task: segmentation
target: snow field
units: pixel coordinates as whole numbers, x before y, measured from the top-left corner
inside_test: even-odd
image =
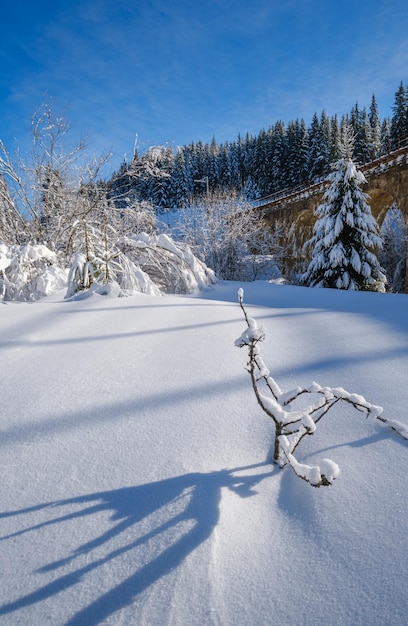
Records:
[[[273,426],[256,404],[245,367],[246,353],[233,345],[246,326],[236,300],[238,284],[223,283],[195,297],[177,296],[155,297],[144,295],[114,299],[95,294],[87,299],[64,303],[56,295],[34,304],[12,303],[0,306],[2,358],[0,545],[4,567],[0,574],[0,624],[12,624],[185,626],[322,625],[405,624],[408,600],[405,588],[408,558],[406,541],[408,445],[378,422],[366,418],[349,407],[336,407],[298,449],[298,459],[310,464],[329,457],[340,465],[340,475],[332,487],[314,489],[294,476],[289,467],[282,471],[269,464]],[[407,422],[408,331],[405,296],[353,293],[252,283],[244,286],[247,311],[267,329],[262,356],[283,390],[317,381],[321,385],[340,386],[384,407],[384,415]]]

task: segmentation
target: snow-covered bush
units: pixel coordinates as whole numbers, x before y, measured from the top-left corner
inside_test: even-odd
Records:
[[[143,232],[129,237],[124,237],[119,243],[121,250],[135,266],[139,267],[163,293],[192,293],[209,286],[215,282],[215,274],[204,263],[194,256],[189,247],[177,244],[167,234],[151,235]]]
[[[64,288],[67,283],[67,271],[60,267],[56,254],[43,245],[34,245],[28,244],[21,246],[16,244],[9,246],[0,242],[0,298],[4,300],[34,301],[58,289]]]
[[[117,249],[115,255],[110,257],[101,257],[94,254],[87,259],[85,255],[80,253],[75,254],[74,258],[69,271],[68,280],[67,298],[73,297],[76,293],[90,289],[99,293],[106,293],[105,286],[114,284],[119,286],[119,290],[118,295],[131,295],[137,292],[153,295],[161,295],[160,291],[143,271],[124,255],[121,251]]]
[[[399,294],[405,292],[406,272],[407,246],[407,231],[404,217],[400,209],[394,204],[387,212],[381,228],[381,234],[383,241],[383,246],[379,254],[379,260],[384,268],[387,276],[387,289]]]
[[[237,261],[237,273],[243,281],[251,282],[257,280],[262,280],[274,282],[279,282],[283,281],[282,274],[276,262],[276,257],[272,255],[253,254],[244,256]]]
[[[256,271],[265,260],[265,256],[274,257],[276,266],[279,262],[283,251],[278,241],[279,237],[264,224],[258,211],[254,210],[252,204],[230,193],[215,193],[200,201],[193,203],[184,209],[176,226],[184,242],[190,246],[196,256],[215,272],[216,277],[227,280],[253,280],[257,278]],[[259,254],[259,263],[252,264],[252,272],[248,272],[248,260],[251,256],[254,261]],[[275,268],[272,275],[276,274]]]
[[[282,468],[286,465],[290,465],[297,476],[316,487],[331,485],[338,475],[340,470],[336,463],[329,459],[323,459],[317,467],[299,462],[293,454],[305,435],[312,435],[316,430],[316,425],[329,411],[333,406],[340,402],[345,402],[364,414],[386,424],[403,438],[408,440],[408,426],[395,420],[386,419],[382,415],[382,407],[371,404],[362,395],[350,393],[342,388],[323,387],[314,381],[308,388],[297,387],[287,392],[282,391],[266,366],[261,355],[260,344],[265,340],[265,329],[257,324],[256,320],[248,316],[243,304],[244,293],[241,288],[238,292],[238,300],[248,326],[234,344],[238,347],[246,347],[248,351],[247,369],[250,375],[253,389],[258,403],[265,413],[273,420],[275,427],[275,435],[273,460]]]
[[[161,296],[165,293],[193,293],[207,287],[215,282],[214,273],[195,257],[187,246],[183,247],[176,245],[170,237],[164,234],[154,235],[139,233],[140,234],[119,238],[114,246],[104,247],[103,243],[92,245],[92,254],[88,251],[88,258],[83,254],[76,254],[69,273],[67,297],[72,297],[76,292],[90,288],[94,283],[101,285],[116,282],[120,287],[122,295],[131,295],[138,292]]]
[[[67,298],[75,294],[75,293],[89,288],[92,283],[92,275],[93,267],[91,262],[86,259],[85,255],[78,253],[76,253],[69,271],[68,278],[68,283]]]

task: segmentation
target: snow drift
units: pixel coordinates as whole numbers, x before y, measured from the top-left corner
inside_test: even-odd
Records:
[[[42,624],[87,626],[129,624],[156,626],[271,626],[332,626],[406,623],[407,608],[408,543],[405,539],[408,510],[408,444],[375,420],[365,420],[346,407],[337,407],[297,452],[298,461],[311,466],[329,455],[342,471],[330,489],[312,489],[290,470],[271,465],[272,423],[257,406],[240,351],[232,344],[242,331],[242,316],[236,301],[238,284],[220,283],[200,295],[155,297],[144,294],[110,300],[96,293],[84,300],[64,301],[64,291],[32,303],[0,303],[2,363],[0,533],[2,564],[0,571],[0,621],[3,626]],[[260,321],[268,334],[262,353],[283,391],[319,380],[332,387],[354,390],[383,407],[386,415],[407,424],[408,333],[406,296],[310,289],[255,283],[245,284],[245,299],[249,314]]]

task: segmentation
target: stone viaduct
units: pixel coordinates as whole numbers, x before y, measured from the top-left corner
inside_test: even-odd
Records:
[[[322,201],[322,197],[329,184],[326,180],[311,185],[284,190],[255,202],[255,209],[261,211],[267,223],[274,227],[277,222],[283,225],[285,229],[291,236],[291,250],[287,257],[285,270],[289,271],[295,267],[306,267],[309,260],[302,249],[305,242],[312,236],[313,226],[315,222],[314,211]],[[379,158],[359,168],[365,175],[367,182],[362,188],[369,196],[368,201],[373,215],[381,226],[388,209],[396,204],[404,215],[407,232],[408,232],[408,147],[404,147]],[[408,293],[408,257],[407,264],[406,293]]]

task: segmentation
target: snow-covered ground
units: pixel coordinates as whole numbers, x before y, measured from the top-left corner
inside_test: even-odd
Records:
[[[332,486],[315,489],[296,477],[290,467],[281,470],[270,464],[273,425],[257,406],[245,367],[247,354],[233,345],[245,326],[237,301],[238,283],[221,283],[199,296],[135,296],[117,299],[98,295],[67,302],[60,293],[34,303],[0,304],[1,381],[0,622],[4,626],[116,625],[131,626],[307,626],[406,625],[408,612],[408,443],[377,421],[356,413],[351,406],[335,407],[297,451],[297,458],[309,464],[328,456],[340,466],[340,475]],[[345,387],[384,407],[384,416],[408,423],[408,296],[309,289],[257,282],[244,285],[247,311],[267,328],[262,355],[283,389],[312,383]]]

